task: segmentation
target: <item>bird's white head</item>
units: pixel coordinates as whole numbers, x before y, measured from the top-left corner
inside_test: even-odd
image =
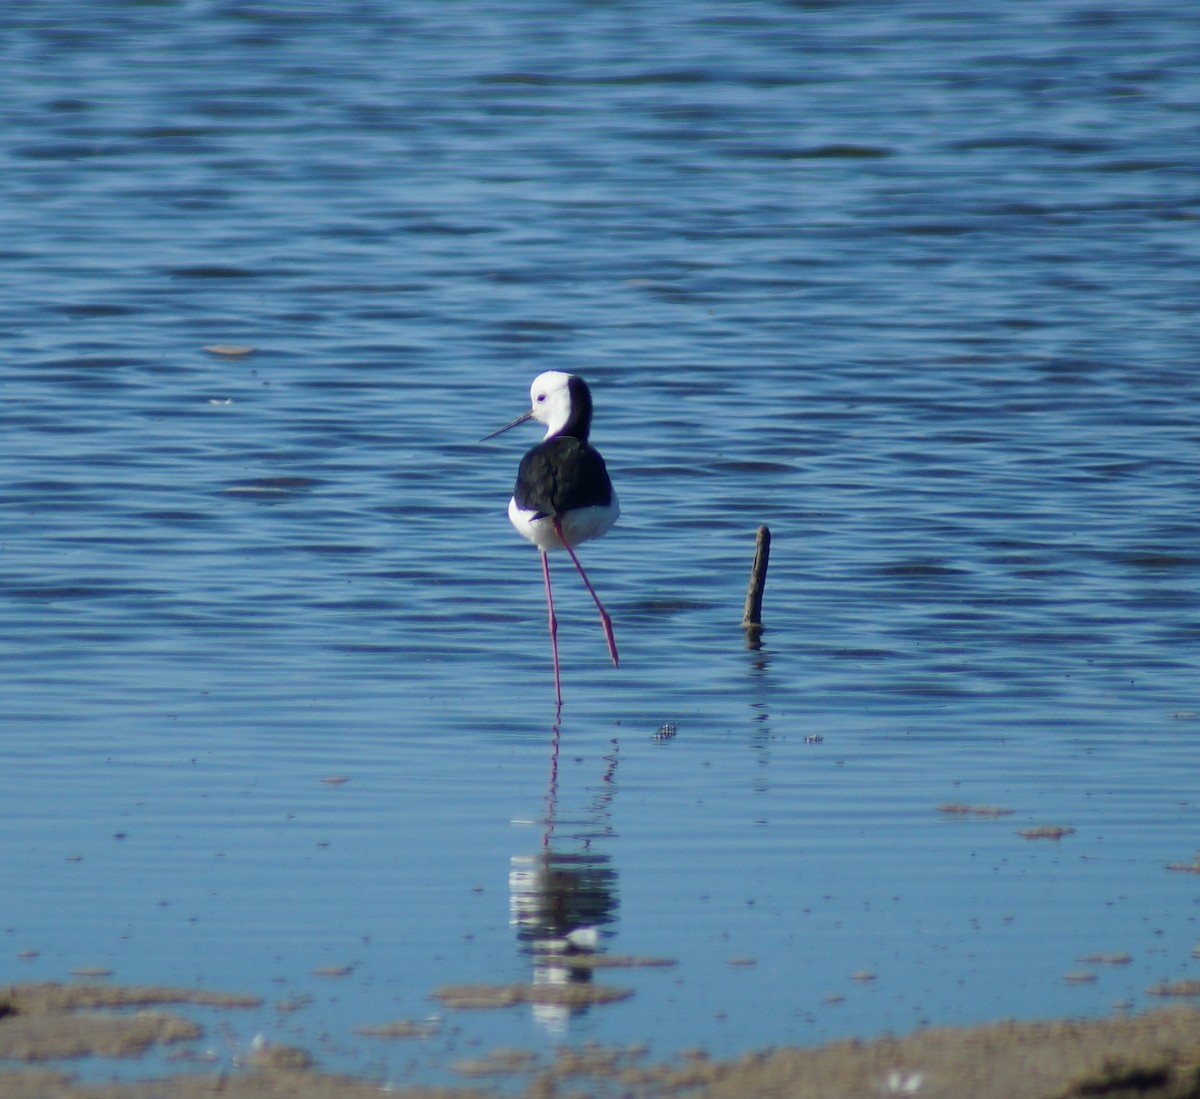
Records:
[[[537,376],[531,385],[530,396],[531,409],[510,423],[484,437],[483,442],[531,419],[547,425],[545,440],[558,435],[568,435],[587,443],[592,417],[592,399],[586,382],[578,376],[558,371],[548,371]]]
[[[536,376],[530,388],[531,417],[547,427],[546,438],[559,434],[580,410],[574,407],[573,391],[577,391],[581,380],[567,373],[559,371],[548,371]]]

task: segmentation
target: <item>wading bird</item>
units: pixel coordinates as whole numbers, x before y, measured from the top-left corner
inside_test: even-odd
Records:
[[[599,612],[613,665],[618,665],[618,654],[610,619],[573,548],[584,541],[601,536],[613,526],[620,512],[617,498],[601,454],[588,443],[593,408],[590,390],[582,377],[551,370],[535,377],[530,390],[531,409],[511,423],[484,437],[486,441],[530,419],[546,425],[545,439],[527,452],[521,461],[507,515],[517,531],[540,550],[546,592],[557,704],[562,702],[557,641],[557,627],[549,570],[548,551],[566,548]]]

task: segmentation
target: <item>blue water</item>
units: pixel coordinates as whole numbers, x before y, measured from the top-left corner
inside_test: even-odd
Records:
[[[210,1020],[209,1046],[228,1060],[257,1034],[309,1046],[326,1066],[393,1079],[439,1079],[456,1056],[498,1044],[648,1041],[659,1055],[698,1045],[717,1053],[949,1023],[1147,1007],[1151,983],[1196,975],[1200,877],[1165,870],[1200,849],[1200,524],[1196,303],[1200,294],[1200,16],[1191,2],[982,4],[695,3],[92,3],[9,5],[0,16],[0,370],[0,873],[0,981],[67,978],[79,966],[105,966],[118,981],[191,984],[311,1003]],[[540,568],[503,516],[525,436],[476,441],[524,410],[530,378],[544,369],[576,370],[594,386],[595,434],[623,501],[621,524],[582,556],[613,617],[623,666],[611,668],[590,599],[556,561],[565,702],[557,748]],[[439,984],[532,980],[531,942],[592,926],[606,952],[673,957],[675,967],[599,973],[635,996],[588,1012],[445,1012],[428,996]],[[762,650],[748,651],[738,626],[757,524],[774,533]],[[357,1025],[442,1015],[435,1039],[388,1044],[354,1035]],[[549,865],[558,877],[558,918],[522,892]],[[1013,809],[997,819],[939,815],[954,800]],[[1015,835],[1041,823],[1076,829],[1057,843]],[[1094,951],[1132,954],[1119,968],[1080,965]]]

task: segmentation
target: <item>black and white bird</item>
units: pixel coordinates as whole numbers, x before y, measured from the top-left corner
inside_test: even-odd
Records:
[[[580,563],[574,547],[584,541],[599,537],[612,528],[619,515],[619,503],[601,454],[588,442],[594,404],[584,379],[558,370],[538,374],[530,389],[531,410],[484,438],[488,440],[530,419],[546,425],[545,439],[526,453],[520,464],[507,515],[517,531],[540,549],[547,601],[557,703],[562,702],[557,643],[557,626],[550,580],[548,552],[565,547],[599,611],[613,665],[619,664],[611,620]]]

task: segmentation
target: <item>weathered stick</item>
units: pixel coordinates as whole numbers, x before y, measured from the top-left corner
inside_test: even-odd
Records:
[[[762,605],[769,560],[771,536],[768,526],[762,525],[757,528],[755,552],[745,604],[742,626],[746,633],[747,646],[751,648],[759,648],[763,629],[762,620]]]

